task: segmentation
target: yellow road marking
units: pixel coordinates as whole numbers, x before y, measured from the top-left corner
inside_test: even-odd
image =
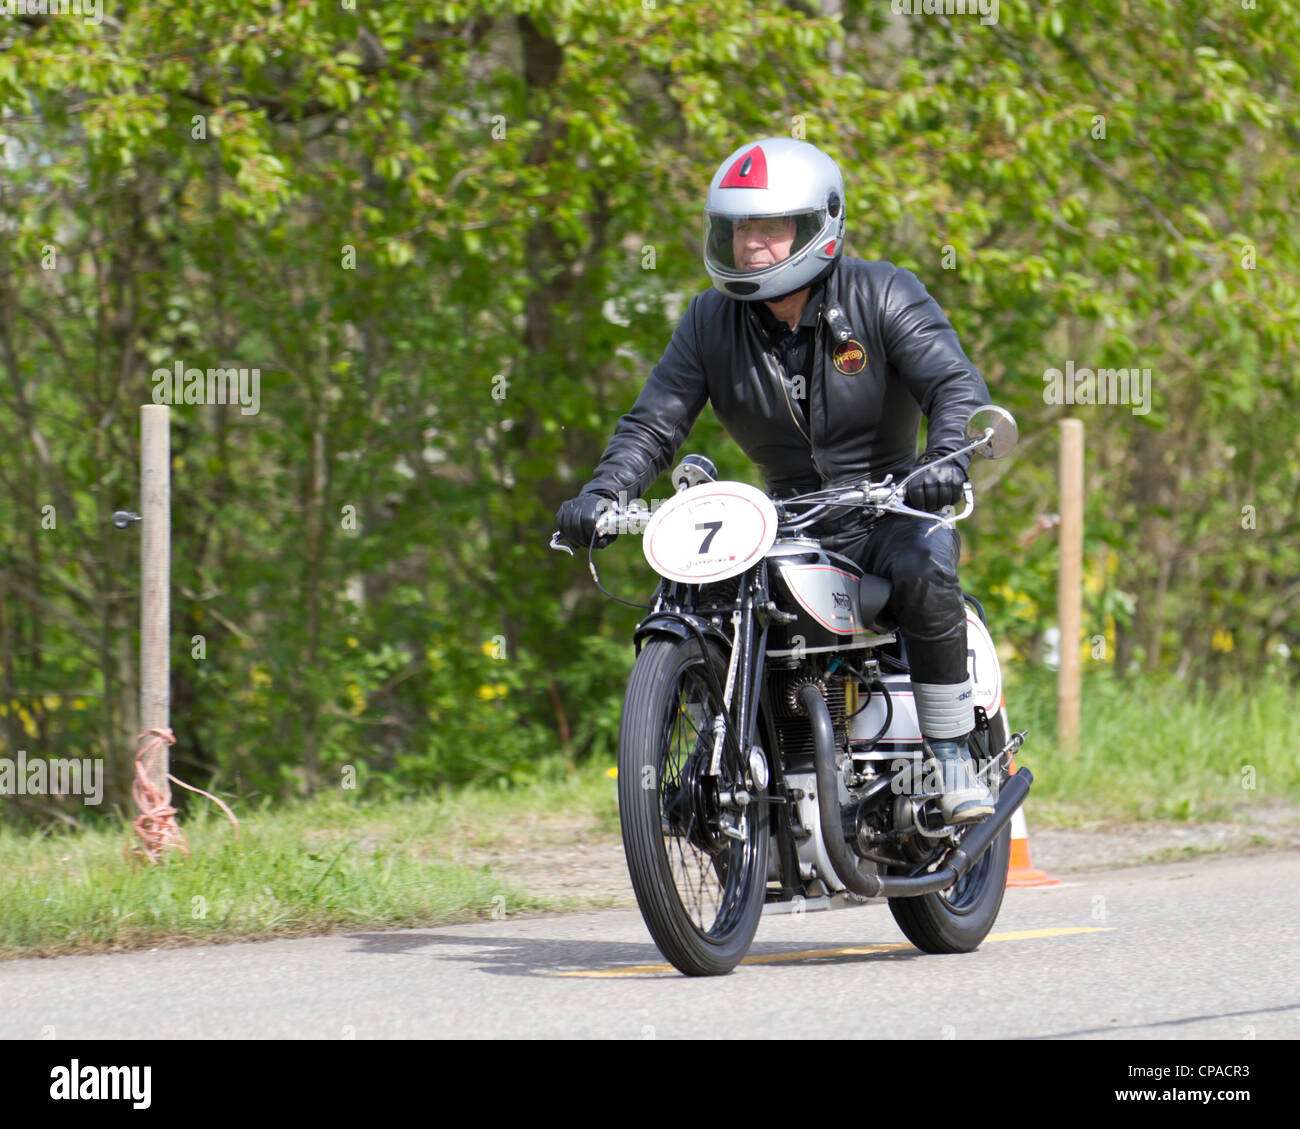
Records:
[[[740,964],[761,964],[815,959],[842,956],[869,955],[900,951],[919,951],[909,942],[865,946],[857,946],[757,955],[744,958]],[[544,974],[556,977],[604,978],[642,975],[676,971],[671,964],[632,966],[613,969],[569,971]],[[985,942],[1024,940],[1066,935],[1113,931],[1114,927],[1074,927],[1029,930],[992,934],[985,938]]]

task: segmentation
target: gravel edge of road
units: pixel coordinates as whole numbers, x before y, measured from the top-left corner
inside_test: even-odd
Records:
[[[1251,821],[1191,823],[1153,822],[1129,823],[1097,823],[1075,828],[1035,828],[1029,816],[1029,847],[1033,866],[1058,878],[1094,872],[1170,862],[1207,855],[1245,855],[1300,848],[1300,805],[1276,804],[1257,808]],[[564,841],[564,823],[556,822],[513,837],[514,841],[464,853],[460,861],[484,867],[538,895],[554,899],[554,908],[530,911],[526,916],[635,906],[619,836],[574,825],[571,839]]]

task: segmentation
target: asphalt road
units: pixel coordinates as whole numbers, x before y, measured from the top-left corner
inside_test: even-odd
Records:
[[[748,961],[726,978],[690,979],[665,966],[635,910],[491,921],[444,928],[382,932],[353,931],[326,937],[0,964],[0,1038],[268,1038],[308,1039],[558,1037],[629,1039],[696,1037],[1185,1039],[1300,1038],[1300,852],[1287,851],[1072,875],[1056,887],[1008,890],[995,931],[974,955],[925,956],[905,942],[885,905],[763,918]]]

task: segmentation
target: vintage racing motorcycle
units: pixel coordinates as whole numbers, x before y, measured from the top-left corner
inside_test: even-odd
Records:
[[[653,511],[614,507],[601,515],[588,558],[598,585],[591,549],[602,533],[642,532],[645,558],[662,579],[633,637],[637,653],[622,712],[617,771],[620,824],[632,885],[648,930],[664,956],[686,975],[726,974],[745,957],[763,912],[837,908],[883,897],[908,940],[927,953],[969,952],[990,932],[1001,906],[1009,863],[1011,818],[1033,782],[1028,769],[1008,770],[1025,734],[1008,734],[998,658],[978,603],[967,596],[968,662],[974,688],[976,727],[968,743],[978,771],[997,799],[993,815],[976,824],[945,825],[938,804],[939,770],[918,727],[902,639],[876,621],[892,588],[804,532],[839,506],[910,515],[939,529],[969,517],[975,503],[967,482],[962,513],[929,514],[904,504],[908,480],[858,481],[777,501],[745,483],[719,481],[709,460],[689,454],[672,473],[677,493]],[[984,407],[971,415],[964,447],[937,462],[973,452],[995,459],[1010,451],[1019,437],[1014,419],[1003,408]],[[573,552],[556,532],[550,546]]]

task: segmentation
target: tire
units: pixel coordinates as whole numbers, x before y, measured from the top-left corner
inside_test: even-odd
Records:
[[[617,774],[621,831],[632,886],[645,923],[660,952],[680,971],[690,976],[724,975],[746,955],[759,923],[766,886],[768,843],[768,804],[750,804],[743,809],[742,841],[720,833],[714,779],[699,769],[708,765],[712,749],[711,720],[722,705],[710,688],[703,662],[713,665],[719,685],[725,685],[727,663],[720,646],[710,640],[706,660],[696,640],[658,637],[646,641],[633,669],[624,704],[620,730]],[[732,756],[723,754],[719,780],[725,789],[745,786]]]
[[[917,897],[890,899],[889,906],[896,922],[909,941],[925,953],[964,953],[976,950],[991,930],[999,913],[1005,891],[1010,857],[1011,828],[1009,823],[972,869],[949,890]],[[1002,748],[1008,740],[1000,711],[989,716],[988,734],[972,733],[970,740],[971,755],[979,760]]]

